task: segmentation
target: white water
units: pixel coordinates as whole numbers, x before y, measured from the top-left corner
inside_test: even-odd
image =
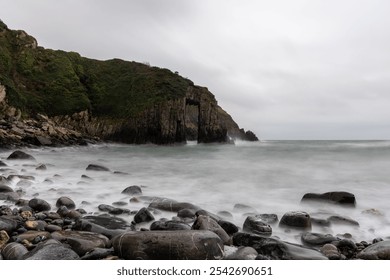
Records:
[[[272,141],[256,143],[239,142],[234,145],[198,145],[191,143],[181,146],[128,145],[110,144],[82,147],[29,149],[25,151],[37,158],[37,163],[32,163],[5,160],[12,151],[0,151],[0,159],[9,165],[0,175],[7,176],[11,174],[33,175],[35,179],[30,186],[18,186],[18,180],[11,181],[14,190],[21,189],[25,192],[23,198],[30,199],[36,195],[52,204],[54,212],[56,199],[63,195],[71,197],[81,209],[97,213],[99,204],[110,204],[117,201],[129,202],[129,197],[121,194],[123,189],[131,185],[143,185],[143,195],[165,197],[182,202],[190,202],[211,212],[228,211],[234,215],[233,222],[241,227],[245,217],[242,212],[233,211],[233,206],[237,203],[249,205],[256,209],[257,213],[275,213],[281,218],[285,212],[299,210],[306,211],[314,217],[321,217],[320,213],[326,212],[322,217],[327,217],[333,214],[347,216],[360,222],[360,228],[348,226],[333,226],[329,228],[313,227],[312,231],[335,234],[351,233],[356,241],[369,241],[377,237],[386,238],[390,236],[390,142],[386,141]],[[320,204],[301,204],[300,200],[306,192],[324,193],[328,191],[347,191],[355,194],[357,202],[356,208],[345,208],[334,205]],[[286,232],[273,225],[274,235],[289,241],[299,242],[299,235],[296,231]],[[104,165],[112,170],[128,173],[127,175],[110,172],[85,171],[89,163]],[[362,211],[373,208],[379,210],[384,216],[362,214]],[[126,208],[137,210],[146,205],[142,203],[129,203]],[[34,170],[38,163],[44,163],[48,168],[44,171]],[[82,173],[91,177],[95,180],[91,182],[81,179]],[[163,213],[155,217],[173,217],[173,213]],[[134,216],[120,215],[130,222]],[[50,179],[54,183],[46,183],[44,179]],[[0,205],[8,203],[0,200]],[[86,205],[83,201],[91,203]]]

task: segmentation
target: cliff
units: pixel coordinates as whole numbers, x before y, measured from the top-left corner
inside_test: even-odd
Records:
[[[11,30],[0,20],[0,137],[4,143],[11,140],[3,140],[8,137],[15,138],[11,127],[17,128],[19,143],[25,142],[25,128],[30,122],[30,138],[37,134],[44,138],[46,143],[67,142],[65,135],[69,132],[73,141],[81,138],[111,140],[129,143],[148,143],[165,144],[185,142],[187,140],[198,140],[198,142],[223,142],[238,138],[250,140],[257,140],[251,133],[245,133],[219,105],[213,94],[203,87],[195,86],[193,82],[169,70],[150,66],[145,64],[114,59],[106,61],[100,61],[83,57],[76,53],[41,48],[35,39],[23,31]],[[48,126],[42,126],[43,121],[53,128],[48,134]]]

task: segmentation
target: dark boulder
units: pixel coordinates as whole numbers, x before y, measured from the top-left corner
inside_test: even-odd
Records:
[[[305,232],[301,234],[301,239],[302,243],[303,243],[310,246],[319,246],[339,240],[338,238],[333,236],[330,234],[315,233],[309,232]]]
[[[121,192],[122,194],[131,195],[142,195],[142,191],[141,187],[136,185],[131,185],[133,186],[130,186],[126,188]]]
[[[243,225],[243,230],[247,232],[252,233],[263,235],[272,235],[272,230],[271,226],[264,222],[260,219],[256,218],[256,216],[248,216],[245,221]]]
[[[314,193],[308,193],[303,196],[301,201],[303,202],[310,201],[317,201],[335,203],[347,206],[355,206],[356,204],[356,200],[354,194],[347,192],[327,192],[322,194]]]
[[[328,259],[333,260],[339,260],[343,259],[342,255],[334,244],[329,243],[324,245],[320,248],[320,252],[322,252]],[[345,257],[344,258],[345,260]]]
[[[332,215],[334,216],[330,216],[327,220],[332,224],[338,224],[349,225],[357,227],[359,227],[359,222],[348,217],[336,215]]]
[[[37,240],[40,241],[46,240],[51,238],[51,234],[49,232],[45,231],[43,231],[29,230],[25,232],[18,235],[15,240],[16,242],[20,242],[20,243],[25,240],[29,241],[30,242],[34,242],[34,240],[37,241]]]
[[[186,209],[182,209],[177,212],[177,217],[183,218],[187,218],[194,219],[196,216],[196,211],[193,209],[184,208]]]
[[[72,249],[74,251],[80,256],[84,256],[87,252],[91,251],[96,248],[104,248],[108,247],[110,243],[108,238],[104,235],[92,232],[80,231],[61,231],[52,233],[52,238],[61,242],[69,245]]]
[[[177,212],[183,209],[192,209],[196,211],[201,209],[197,206],[190,203],[173,201],[169,199],[165,200],[164,199],[162,200],[154,201],[149,204],[149,207],[161,210],[173,212]]]
[[[218,222],[208,216],[199,215],[192,226],[193,231],[194,230],[208,230],[213,232],[218,235],[223,242],[224,244],[229,245],[231,244],[231,239],[230,237],[226,232],[218,223]]]
[[[101,221],[94,219],[87,219],[83,218],[76,221],[74,226],[73,227],[74,230],[85,231],[93,232],[101,234],[109,238],[110,239],[125,232],[131,228],[127,228],[127,230],[122,227],[118,227],[114,229],[113,229],[111,225]]]
[[[35,162],[35,158],[32,156],[22,151],[18,150],[14,152],[8,156],[7,160],[34,160]]]
[[[357,248],[356,243],[349,239],[343,239],[339,241],[332,243],[337,247],[341,254],[343,254],[347,259],[351,259],[355,257],[357,253]]]
[[[223,255],[223,241],[214,233],[209,231],[197,230],[189,230],[185,231],[157,231],[131,232],[125,233],[118,236],[113,239],[113,246],[116,254],[120,257],[124,259],[153,260],[206,260],[221,259]]]
[[[16,230],[19,227],[20,223],[18,221],[11,218],[7,216],[0,216],[0,231],[3,230],[9,234],[10,234]]]
[[[115,253],[113,248],[101,248],[97,247],[99,248],[94,248],[94,249],[88,252],[82,257],[80,258],[83,260],[100,260],[113,255]]]
[[[143,207],[138,211],[134,217],[134,222],[138,224],[138,223],[149,222],[154,220],[155,219],[151,212],[145,207]]]
[[[237,250],[232,253],[228,255],[225,255],[224,260],[255,260],[258,255],[257,251],[254,248],[250,247],[242,247],[244,246],[237,248]]]
[[[104,166],[99,165],[95,164],[89,164],[86,169],[86,170],[91,171],[110,171],[110,169]]]
[[[15,191],[10,187],[7,185],[0,184],[0,193],[4,193],[13,192]]]
[[[277,215],[275,214],[259,214],[254,217],[258,220],[268,224],[274,224],[278,222],[279,220]]]
[[[37,245],[33,250],[24,255],[22,259],[27,260],[76,260],[80,259],[77,253],[71,249],[55,240],[51,239]]]
[[[70,198],[66,196],[63,196],[59,198],[58,199],[56,202],[56,207],[59,208],[62,206],[64,206],[68,208],[66,209],[72,210],[76,208],[75,202]]]
[[[390,240],[385,240],[387,241],[383,241],[377,242],[369,246],[358,253],[357,258],[361,259],[370,260],[390,260]]]
[[[45,211],[49,211],[51,208],[50,204],[44,200],[42,199],[36,198],[34,198],[30,200],[28,206],[32,208],[33,210],[38,212]]]
[[[19,243],[15,242],[11,242],[4,246],[1,252],[5,260],[21,260],[23,257],[28,251],[26,247]]]
[[[234,224],[228,221],[223,220],[219,220],[217,223],[222,227],[227,234],[231,235],[239,231],[239,228]]]
[[[170,220],[172,221],[156,221],[151,224],[150,229],[151,230],[157,230],[161,231],[166,230],[170,231],[181,230],[191,230],[191,226],[183,222],[179,221],[174,221]]]
[[[281,219],[279,223],[279,226],[286,227],[290,227],[304,229],[311,229],[311,221],[310,216],[308,213],[301,211],[292,211],[284,214]]]

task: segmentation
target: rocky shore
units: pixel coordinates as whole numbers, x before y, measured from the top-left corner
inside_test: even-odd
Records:
[[[78,205],[66,194],[59,196],[55,204],[48,203],[42,195],[27,197],[25,191],[35,180],[34,176],[24,173],[13,172],[11,167],[17,161],[39,170],[48,168],[44,163],[37,163],[34,157],[21,151],[10,152],[9,156],[0,160],[0,260],[76,260],[149,259],[184,259],[269,260],[313,260],[390,259],[390,241],[378,237],[372,240],[356,241],[350,234],[336,235],[324,233],[331,224],[343,224],[350,227],[358,227],[360,222],[336,214],[323,219],[302,211],[290,211],[279,217],[270,208],[270,213],[255,213],[248,205],[236,204],[233,210],[243,212],[246,218],[243,224],[235,224],[231,219],[232,213],[225,211],[213,213],[189,202],[183,202],[146,193],[143,186],[125,186],[121,194],[129,201],[95,205],[97,212],[88,212],[82,208],[85,204]],[[355,207],[356,199],[352,193],[336,191],[324,193],[306,193],[298,203],[324,203],[331,207]],[[300,242],[295,243],[284,241],[273,233],[276,228],[289,232],[300,233]],[[106,166],[91,164],[86,167],[86,171],[101,172],[111,172]],[[83,180],[93,182],[94,177],[83,175]],[[129,210],[128,204],[137,205],[138,210]],[[321,233],[313,231],[314,225],[323,229]],[[370,215],[380,215],[371,208]]]

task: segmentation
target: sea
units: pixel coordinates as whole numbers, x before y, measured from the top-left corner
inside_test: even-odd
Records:
[[[35,157],[36,162],[6,160],[13,150],[0,150],[0,159],[8,165],[1,168],[0,175],[6,177],[17,174],[31,176],[24,179],[14,178],[10,183],[11,188],[23,192],[22,198],[27,199],[38,197],[49,202],[56,212],[56,200],[61,196],[67,196],[74,200],[77,206],[94,215],[102,213],[97,207],[102,204],[111,205],[116,202],[122,202],[124,208],[135,211],[148,206],[149,202],[141,200],[129,202],[132,197],[121,193],[128,186],[137,185],[142,187],[143,196],[168,198],[181,202],[189,202],[215,214],[225,211],[231,214],[223,217],[241,228],[248,215],[265,214],[277,214],[280,220],[285,213],[292,211],[305,211],[313,218],[324,219],[336,215],[357,221],[359,226],[341,223],[324,226],[313,224],[311,232],[326,233],[341,237],[348,236],[357,242],[364,241],[371,242],[375,238],[390,238],[390,141],[264,141],[254,142],[236,141],[235,144],[200,144],[193,142],[181,145],[164,146],[150,145],[133,145],[108,143],[84,146],[31,148],[22,150]],[[356,198],[356,207],[347,207],[326,203],[305,203],[300,201],[305,193],[322,193],[332,191],[343,191],[353,193]],[[300,231],[280,227],[274,223],[272,236],[289,242],[300,243]],[[159,211],[154,213],[156,220],[163,218],[172,219],[177,213]],[[90,164],[98,164],[106,167],[111,171],[90,171],[85,168]],[[130,223],[135,215],[123,214],[118,216]],[[15,207],[10,201],[0,201],[0,206],[5,204]],[[47,170],[36,170],[40,164],[44,164]],[[90,179],[82,178],[86,174]]]

